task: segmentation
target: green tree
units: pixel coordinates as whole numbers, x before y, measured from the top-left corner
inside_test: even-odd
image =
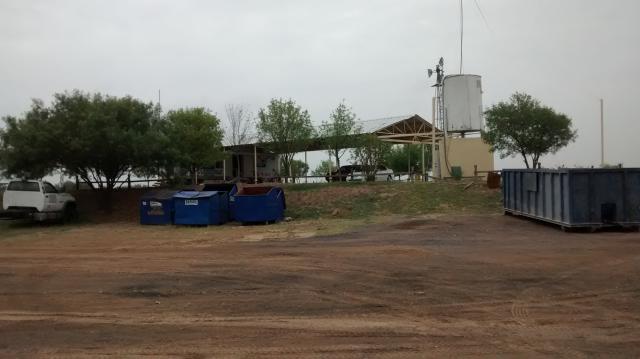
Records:
[[[309,142],[313,137],[315,132],[310,119],[308,112],[299,106],[292,100],[272,99],[267,108],[259,111],[259,118],[258,127],[260,140],[273,151],[281,155],[282,166],[292,174],[292,163],[295,153],[302,151],[307,147]]]
[[[335,166],[332,161],[328,160],[322,160],[318,165],[312,172],[312,175],[317,176],[325,176],[329,173],[330,173],[333,168],[335,168]]]
[[[294,159],[291,164],[293,178],[301,177],[306,176],[309,170],[309,166],[303,161]],[[285,172],[287,171],[281,161],[281,172]]]
[[[142,165],[135,168],[132,172],[138,177],[151,178],[155,177],[163,179],[171,186],[175,186],[184,183],[186,171],[183,171],[179,166],[177,156],[178,152],[175,148],[174,144],[169,136],[170,124],[167,120],[166,116],[162,115],[162,108],[157,104],[154,109],[154,114],[152,118],[152,124],[149,136],[150,140],[145,143],[145,149],[149,152],[148,160]]]
[[[110,209],[110,193],[124,175],[142,166],[147,166],[158,153],[148,144],[156,140],[155,133],[152,129],[153,119],[156,115],[154,106],[129,97],[117,97],[73,91],[55,94],[52,104],[46,108],[41,101],[34,101],[29,111],[21,118],[5,118],[6,129],[2,131],[2,147],[0,151],[2,166],[7,175],[38,178],[48,174],[57,169],[78,177],[88,184],[89,188],[106,190],[103,203],[106,209]]]
[[[2,134],[2,150],[0,155],[6,173],[15,176],[41,177],[56,169],[61,169],[71,175],[77,176],[94,189],[105,189],[110,192],[122,176],[137,167],[146,164],[154,154],[146,145],[153,137],[151,129],[154,108],[152,104],[139,101],[130,97],[119,98],[97,94],[88,94],[77,91],[56,94],[50,107],[46,108],[41,101],[34,101],[30,110],[21,119],[5,118],[7,128]]]
[[[539,101],[527,94],[517,92],[511,96],[509,102],[501,102],[491,107],[485,112],[486,124],[486,131],[482,133],[482,138],[491,146],[492,150],[500,153],[501,159],[510,156],[521,155],[527,168],[538,168],[540,157],[549,153],[554,153],[574,141],[577,135],[576,131],[572,129],[572,120],[564,114],[558,113],[550,107],[543,106]]]
[[[422,145],[418,144],[406,144],[393,146],[385,156],[384,161],[386,166],[396,172],[407,172],[411,168],[417,171],[421,171],[422,167]],[[425,169],[429,169],[431,166],[431,153],[430,146],[425,146],[425,152],[424,156],[425,162]]]
[[[353,151],[353,158],[358,164],[362,166],[362,171],[367,181],[371,181],[375,180],[375,176],[379,168],[384,162],[384,158],[391,149],[391,144],[388,143],[381,140],[376,136],[372,134],[367,134],[359,137],[357,144]]]
[[[150,103],[145,103],[127,96],[121,98],[97,94],[92,95],[75,91],[71,93],[56,94],[51,109],[50,123],[47,127],[55,147],[59,166],[71,174],[78,176],[93,188],[106,189],[109,193],[124,175],[133,169],[146,165],[156,153],[147,144],[155,140],[151,122],[154,117],[154,106]]]
[[[33,100],[30,110],[26,112],[24,118],[8,117],[2,118],[5,124],[4,129],[0,129],[0,174],[9,177],[14,176],[24,178],[40,178],[50,173],[58,166],[56,157],[51,152],[53,139],[47,128],[50,121],[50,110],[46,108],[41,100]]]
[[[175,164],[188,170],[194,183],[198,182],[197,173],[201,168],[213,165],[224,158],[222,142],[223,134],[219,119],[204,108],[186,108],[167,112],[164,132],[170,144],[170,151],[168,155],[172,158]]]
[[[353,136],[361,132],[361,128],[356,123],[356,116],[348,106],[342,101],[330,115],[330,121],[323,122],[320,128],[320,135],[326,143],[329,150],[329,154],[334,157],[336,165],[339,169],[340,165],[340,159],[349,148],[353,147]]]

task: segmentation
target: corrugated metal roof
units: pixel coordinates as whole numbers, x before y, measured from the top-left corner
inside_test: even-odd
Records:
[[[405,115],[403,116],[397,116],[382,118],[368,120],[358,121],[357,124],[361,126],[361,133],[373,133],[388,126],[398,122],[412,117],[414,115]]]

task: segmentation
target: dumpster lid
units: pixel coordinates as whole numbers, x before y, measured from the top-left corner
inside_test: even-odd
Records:
[[[169,199],[173,197],[176,193],[178,191],[174,190],[157,190],[155,191],[147,192],[141,196],[141,199],[146,200],[151,200],[155,199],[158,200]]]
[[[279,183],[274,183],[264,182],[266,183],[254,184],[238,184],[238,190],[237,195],[255,195],[266,194],[271,190],[275,188],[284,192],[284,191]]]
[[[236,188],[236,184],[232,183],[206,183],[202,185],[202,191],[221,191],[230,192],[235,186]]]
[[[225,192],[219,191],[180,191],[173,196],[173,198],[209,198]]]

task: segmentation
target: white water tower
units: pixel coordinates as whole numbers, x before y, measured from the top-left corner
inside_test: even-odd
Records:
[[[463,74],[458,75],[451,75],[445,76],[442,86],[443,88],[443,94],[444,116],[447,132],[456,132],[460,133],[471,132],[477,132],[484,129],[482,98],[482,91],[481,76],[477,75]]]

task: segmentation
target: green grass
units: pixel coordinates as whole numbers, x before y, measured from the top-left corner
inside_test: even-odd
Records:
[[[432,183],[399,183],[395,182],[311,184],[290,185],[286,187],[288,204],[287,215],[298,219],[312,219],[338,217],[349,219],[361,219],[376,216],[401,215],[415,215],[439,213],[499,213],[501,209],[501,196],[499,191],[487,189],[484,183],[478,182],[465,189],[469,181],[448,181]]]
[[[368,183],[355,181],[350,182],[333,182],[329,183],[325,182],[319,183],[304,183],[288,184],[284,184],[283,187],[286,190],[284,191],[297,192],[316,191],[323,188],[332,187],[355,187],[365,185],[373,185]]]

